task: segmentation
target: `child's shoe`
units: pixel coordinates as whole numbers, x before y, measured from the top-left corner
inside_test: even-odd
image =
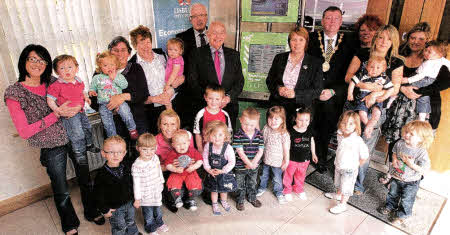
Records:
[[[363,194],[363,192],[359,190],[355,190],[354,193],[355,196],[359,196]]]
[[[307,200],[307,197],[305,192],[303,192],[299,194],[298,193],[298,197],[302,200]]]
[[[176,198],[175,203],[175,207],[177,208],[181,208],[183,205],[182,199],[180,195],[179,197]]]
[[[284,196],[287,202],[291,202],[293,199],[292,194],[288,194],[284,195]]]
[[[226,212],[230,211],[231,207],[226,200],[221,200],[221,203]]]
[[[244,202],[238,202],[236,206],[236,208],[238,211],[242,211],[246,209],[245,208]]]
[[[338,200],[338,197],[336,193],[325,193],[324,195],[326,198]]]
[[[378,207],[378,212],[384,215],[389,215],[387,214],[391,213],[391,210],[388,208],[384,206],[379,208]]]
[[[130,138],[133,140],[137,140],[139,136],[139,135],[136,129],[129,131]]]
[[[151,235],[158,235],[160,234],[156,231],[154,232],[148,233]]]
[[[191,200],[189,201],[188,202],[189,206],[189,210],[194,211],[196,211],[198,209],[197,204],[195,200]]]
[[[329,209],[330,212],[334,214],[339,214],[346,211],[347,209],[346,204],[344,203],[338,203],[337,205]]]
[[[267,190],[263,189],[258,189],[256,195],[258,197],[262,196],[265,192]]]
[[[287,202],[285,198],[284,195],[280,195],[278,196],[277,197],[278,201],[280,205],[288,203]]]
[[[219,209],[218,203],[212,203],[213,214],[216,215],[221,215],[221,213]]]
[[[86,148],[86,150],[92,153],[99,153],[100,151],[99,147],[98,149],[94,144],[90,144],[92,145],[87,145]]]
[[[160,226],[157,230],[160,232],[168,232],[169,231],[169,227],[165,224],[164,224]]]
[[[259,208],[263,205],[262,204],[257,198],[256,200],[250,202],[255,208]]]
[[[394,225],[399,227],[404,226],[404,224],[405,220],[396,216],[392,216],[394,217],[390,218],[391,223]]]

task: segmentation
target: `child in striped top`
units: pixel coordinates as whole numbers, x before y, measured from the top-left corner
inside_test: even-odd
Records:
[[[236,152],[236,163],[234,171],[238,186],[237,193],[237,203],[236,208],[241,211],[245,209],[244,204],[246,196],[249,202],[255,207],[261,207],[261,202],[256,197],[257,178],[258,174],[259,166],[263,154],[264,146],[264,140],[263,135],[259,129],[259,125],[260,115],[259,111],[252,107],[249,107],[242,111],[242,115],[239,119],[242,127],[233,135],[233,145],[232,145]]]
[[[147,233],[154,234],[158,234],[157,231],[167,232],[169,228],[164,223],[162,219],[162,211],[160,207],[162,204],[162,193],[164,186],[164,180],[158,156],[155,154],[156,150],[156,139],[152,134],[146,133],[138,137],[136,148],[140,155],[132,165],[132,171],[134,191],[134,207],[138,208],[142,206],[142,210],[144,219],[144,228]]]

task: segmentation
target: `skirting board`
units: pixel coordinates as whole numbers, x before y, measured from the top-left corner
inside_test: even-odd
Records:
[[[2,216],[10,213],[14,211],[25,207],[50,196],[52,196],[53,191],[52,193],[51,185],[47,184],[18,195],[12,197],[5,200],[0,201],[0,216]]]

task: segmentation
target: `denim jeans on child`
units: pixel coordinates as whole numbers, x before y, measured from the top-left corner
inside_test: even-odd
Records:
[[[151,233],[156,231],[159,227],[163,225],[164,223],[162,219],[162,214],[161,207],[159,206],[141,206],[142,210],[144,219],[144,228],[147,233]]]
[[[77,153],[82,153],[86,151],[86,146],[93,144],[92,136],[91,125],[87,116],[83,111],[83,113],[79,112],[74,116],[70,118],[63,118],[62,121],[63,125],[70,140],[72,147],[73,151]]]
[[[235,176],[237,183],[237,192],[236,190],[237,197],[237,201],[238,203],[242,203],[245,201],[246,195],[249,202],[255,201],[256,199],[256,195],[257,179],[259,167],[255,169],[235,169],[234,174],[235,172]]]
[[[135,209],[133,206],[131,201],[127,203],[118,208],[113,212],[111,217],[110,218],[111,229],[112,235],[135,235],[139,233],[137,226],[135,222]]]
[[[113,112],[106,107],[106,104],[100,104],[99,108],[99,112],[101,116],[102,122],[105,130],[108,137],[112,136],[117,135],[116,129],[113,118]],[[134,130],[136,129],[136,125],[134,121],[133,116],[129,107],[127,103],[123,102],[119,107],[118,113],[122,119],[126,126],[129,131]]]
[[[273,185],[273,189],[275,196],[278,196],[283,195],[282,190],[283,192],[282,177],[282,171],[281,167],[275,167],[264,164],[263,166],[263,170],[262,174],[260,178],[260,182],[259,189],[265,190],[267,187],[268,182],[270,174],[270,171],[272,171],[273,175],[272,181]]]
[[[390,210],[396,210],[395,216],[399,218],[406,218],[412,215],[412,211],[418,189],[419,189],[420,180],[416,181],[408,182],[400,181],[394,178],[391,180],[390,187],[386,200],[386,208]]]
[[[416,112],[419,113],[431,113],[430,97],[428,96],[422,96],[416,99]],[[427,86],[433,83],[436,79],[436,78],[425,77],[424,79],[412,83],[411,85],[419,88]]]
[[[375,148],[379,138],[381,135],[381,126],[384,122],[386,119],[386,110],[382,108],[382,112],[379,120],[375,126],[371,136],[367,139],[364,134],[362,137],[368,148],[369,152],[369,157],[364,163],[364,164],[359,166],[357,179],[355,183],[355,190],[357,191],[364,192],[365,190],[363,183],[369,166],[370,161],[370,157],[375,153]],[[371,118],[371,115],[369,115],[369,118]]]
[[[67,151],[68,149],[66,145],[52,148],[42,148],[41,150],[40,161],[42,166],[46,167],[47,173],[51,181],[51,185],[53,192],[55,205],[60,218],[63,232],[67,232],[73,229],[77,229],[80,224],[80,222],[73,207],[70,196],[67,182],[66,177],[67,155]]]

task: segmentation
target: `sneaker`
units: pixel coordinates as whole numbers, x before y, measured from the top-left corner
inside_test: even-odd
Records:
[[[197,204],[195,200],[191,200],[188,202],[189,206],[189,210],[194,211],[196,211],[198,209]]]
[[[175,201],[175,207],[177,208],[181,208],[183,205],[182,198],[181,197],[177,197]]]
[[[214,216],[215,215],[221,215],[221,213],[219,208],[218,203],[212,203],[212,208]]]
[[[129,131],[130,138],[133,140],[137,140],[139,136],[139,135],[136,129]]]
[[[154,232],[148,233],[151,235],[158,235],[160,234],[156,231]]]
[[[299,194],[298,193],[298,197],[302,200],[307,200],[307,197],[305,192],[303,192]]]
[[[405,221],[405,220],[396,216],[393,216],[390,220],[393,225],[398,226],[403,226]]]
[[[356,190],[354,192],[355,197],[356,196],[360,196],[364,193],[362,191]]]
[[[222,207],[226,210],[224,211],[228,211],[226,212],[230,211],[231,207],[226,200],[221,200],[221,203]]]
[[[324,195],[326,198],[338,200],[337,195],[336,193],[325,193]]]
[[[378,212],[384,215],[389,215],[387,214],[391,213],[391,210],[388,208],[384,206],[379,208],[378,207]]]
[[[337,205],[329,209],[330,212],[334,214],[339,214],[346,211],[347,209],[346,204],[342,203],[338,203]]]
[[[277,197],[278,201],[280,205],[288,203],[287,202],[287,201],[284,196],[285,195],[280,195],[278,196]]]
[[[245,210],[245,207],[243,202],[238,202],[236,206],[236,209],[239,211],[241,211]]]
[[[292,194],[285,194],[284,196],[287,202],[291,202],[293,199]]]
[[[258,197],[262,196],[265,192],[267,190],[263,189],[258,189],[256,195]]]
[[[262,204],[257,198],[256,200],[250,202],[255,208],[259,208],[263,205]]]
[[[160,226],[157,230],[161,232],[168,232],[169,231],[169,227],[165,224],[164,224]]]
[[[98,152],[102,151],[93,144],[86,146],[86,150],[92,153],[100,153]]]

